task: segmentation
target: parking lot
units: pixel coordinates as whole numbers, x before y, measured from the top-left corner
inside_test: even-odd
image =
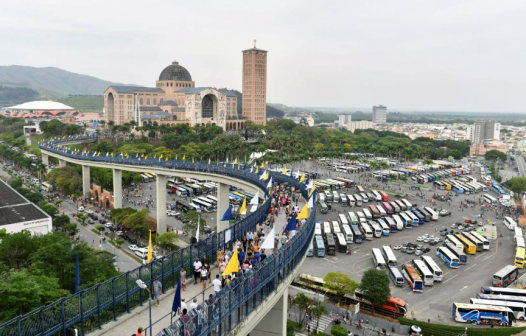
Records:
[[[418,319],[450,324],[456,324],[451,318],[451,306],[453,302],[467,302],[479,292],[481,286],[491,285],[493,274],[506,265],[513,264],[515,253],[515,245],[512,232],[505,227],[501,219],[497,220],[493,214],[486,220],[497,226],[487,224],[483,226],[475,225],[474,230],[481,229],[490,242],[490,250],[478,252],[474,255],[468,255],[468,263],[456,269],[450,268],[436,255],[436,248],[443,245],[444,236],[440,235],[441,228],[452,229],[451,224],[471,219],[480,221],[480,205],[460,211],[458,205],[462,199],[478,200],[483,193],[453,196],[450,208],[445,202],[438,201],[435,206],[426,200],[432,198],[433,193],[446,194],[443,190],[432,191],[432,183],[426,183],[427,188],[421,188],[420,192],[425,194],[425,199],[412,197],[409,201],[414,205],[451,210],[452,216],[439,217],[438,221],[431,221],[413,228],[391,233],[387,236],[366,240],[361,244],[353,244],[351,254],[337,253],[333,256],[307,258],[300,271],[309,274],[323,278],[326,273],[332,271],[342,271],[359,282],[364,272],[374,267],[370,249],[389,245],[393,247],[409,242],[431,249],[424,254],[432,257],[444,273],[443,282],[426,287],[422,293],[413,292],[409,286],[397,287],[392,284],[391,294],[402,299],[408,304],[408,317],[414,317]],[[362,207],[348,208],[335,203],[327,215],[318,211],[317,219],[322,222],[337,220],[339,213],[355,212],[360,211]],[[405,253],[400,250],[393,250],[400,265],[421,257]],[[417,241],[418,237],[422,237],[426,234],[441,237],[441,242],[435,246]],[[356,188],[342,188],[338,192],[356,194]],[[406,186],[401,192],[413,194],[417,193]],[[343,177],[358,180],[356,176],[346,173]],[[397,199],[395,195],[390,194],[390,201]],[[377,202],[364,203],[364,208]],[[332,177],[339,175],[333,172]],[[472,176],[477,177],[475,172]]]

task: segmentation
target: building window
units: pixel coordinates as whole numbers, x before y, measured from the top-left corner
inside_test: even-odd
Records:
[[[147,101],[147,105],[150,105],[150,99],[148,97]]]
[[[161,97],[160,101],[161,105],[163,103],[163,99]]]
[[[153,104],[156,105],[157,105],[157,100],[155,97],[153,100]]]
[[[143,98],[140,98],[140,105],[143,105]]]

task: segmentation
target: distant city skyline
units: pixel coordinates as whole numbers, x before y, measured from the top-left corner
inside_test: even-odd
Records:
[[[268,61],[267,102],[283,103],[289,106],[322,106],[335,107],[385,105],[391,110],[510,112],[526,112],[523,96],[526,91],[526,19],[526,2],[521,0],[499,1],[494,0],[424,1],[411,0],[362,2],[338,0],[328,3],[309,0],[284,2],[271,0],[256,4],[237,0],[225,2],[205,0],[197,4],[190,2],[165,2],[147,6],[137,0],[107,2],[95,0],[88,3],[54,0],[50,3],[33,0],[3,3],[0,13],[1,65],[50,66],[115,82],[148,85],[156,80],[152,74],[175,59],[191,69],[196,81],[212,86],[242,90],[241,52],[257,38],[259,48],[272,52]],[[164,13],[178,13],[175,20],[164,17]],[[259,24],[255,17],[264,19],[265,24]]]

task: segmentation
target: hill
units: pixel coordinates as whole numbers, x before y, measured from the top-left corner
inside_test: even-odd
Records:
[[[95,95],[91,96],[85,95],[70,95],[66,98],[62,98],[57,100],[57,101],[69,106],[73,107],[77,110],[83,113],[102,113],[104,105],[104,99],[102,95]]]
[[[4,85],[30,88],[40,93],[41,98],[66,98],[69,94],[76,95],[100,95],[111,85],[123,85],[107,81],[91,76],[78,74],[52,67],[39,68],[26,66],[12,65],[10,66],[0,66],[0,85]]]

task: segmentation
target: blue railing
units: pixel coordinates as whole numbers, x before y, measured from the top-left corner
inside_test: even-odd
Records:
[[[126,313],[130,313],[133,308],[142,304],[149,299],[136,285],[136,280],[140,279],[149,285],[158,275],[165,288],[175,287],[182,267],[186,268],[187,274],[191,274],[191,261],[206,255],[209,260],[215,260],[217,248],[232,248],[232,243],[243,236],[248,230],[255,231],[256,225],[266,219],[271,202],[265,202],[256,212],[237,222],[226,230],[231,230],[231,239],[226,243],[223,231],[193,245],[113,278],[107,281],[11,320],[0,325],[0,336],[53,335],[58,334],[67,335],[71,328],[76,328],[83,335]],[[188,315],[186,323],[180,320],[162,331],[167,335],[174,335],[187,329],[191,335],[205,335],[216,327],[220,335],[228,332],[265,299],[290,273],[301,260],[307,249],[314,230],[315,208],[313,208],[305,225],[288,243],[258,265],[250,272],[243,275],[213,299],[215,303],[207,302],[202,303],[199,310]],[[214,164],[190,163],[186,161],[148,159],[143,161],[133,158],[79,155],[59,147],[59,143],[94,139],[92,137],[72,137],[39,144],[41,149],[61,156],[79,160],[102,162],[114,164],[165,168],[209,173],[230,176],[251,183],[266,191],[266,183],[260,180],[258,175],[242,170],[229,168]],[[290,177],[273,173],[274,178],[298,187],[305,198],[307,194],[304,186]]]

